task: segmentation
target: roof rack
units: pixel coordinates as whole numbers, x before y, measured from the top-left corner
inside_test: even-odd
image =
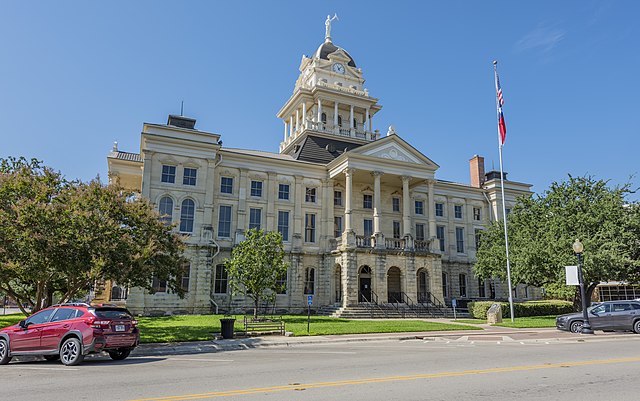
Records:
[[[69,306],[74,306],[87,307],[91,306],[89,304],[82,302],[71,302],[69,303],[56,304],[52,305],[52,307]]]

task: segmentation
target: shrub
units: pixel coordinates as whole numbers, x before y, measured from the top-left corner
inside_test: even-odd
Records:
[[[520,303],[514,303],[514,312],[516,317],[542,316],[557,315],[573,312],[573,305],[570,301],[554,300],[547,300],[543,301],[532,301]],[[479,319],[487,319],[487,310],[495,303],[501,304],[502,308],[502,317],[506,318],[510,317],[510,310],[508,302],[494,301],[477,301],[468,303],[468,309],[471,317]]]

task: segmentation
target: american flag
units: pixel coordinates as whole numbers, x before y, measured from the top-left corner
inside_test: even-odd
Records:
[[[498,118],[499,134],[500,146],[504,145],[506,137],[506,124],[504,118],[503,112],[502,111],[502,107],[504,103],[503,95],[497,71],[495,68],[495,80],[497,101],[497,110]],[[493,66],[495,67],[495,61]]]
[[[498,75],[496,70],[495,76],[496,80],[496,89],[499,106],[502,107],[504,103],[503,95]]]

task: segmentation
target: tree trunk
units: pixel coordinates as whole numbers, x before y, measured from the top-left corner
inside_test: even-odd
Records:
[[[258,317],[258,313],[259,297],[256,296],[254,299],[254,319],[257,319]]]
[[[593,294],[595,290],[599,283],[597,282],[595,283],[589,283],[589,284],[585,290],[586,294],[587,304],[588,306],[591,305],[592,299]]]

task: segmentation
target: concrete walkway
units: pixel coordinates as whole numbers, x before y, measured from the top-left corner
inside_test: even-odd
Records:
[[[290,347],[314,344],[323,344],[372,341],[402,341],[411,340],[440,341],[493,341],[550,342],[554,341],[575,342],[610,340],[618,338],[635,338],[633,333],[618,332],[610,333],[598,332],[594,335],[583,335],[560,331],[554,328],[539,328],[521,329],[493,326],[486,324],[473,324],[482,329],[476,330],[436,331],[422,332],[357,334],[314,336],[303,336],[293,337],[274,335],[269,335],[253,337],[242,337],[231,339],[217,339],[209,341],[204,341],[177,343],[162,343],[142,344],[131,354],[135,356],[168,355],[208,353],[225,351],[240,350],[261,347]],[[445,323],[462,324],[448,319],[430,319],[430,321]]]

